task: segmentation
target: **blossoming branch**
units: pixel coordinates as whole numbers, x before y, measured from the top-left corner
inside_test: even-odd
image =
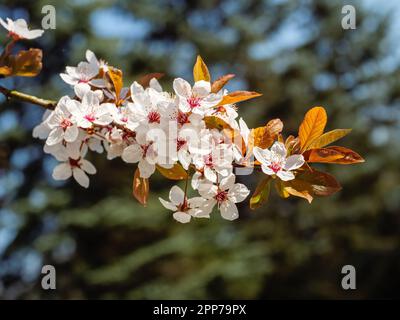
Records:
[[[255,209],[267,201],[272,181],[278,193],[283,199],[292,196],[304,198],[311,203],[314,197],[331,195],[341,189],[340,185],[332,175],[312,168],[311,163],[351,164],[363,162],[362,157],[352,150],[337,146],[327,146],[349,133],[351,129],[338,129],[326,132],[327,114],[323,107],[315,107],[308,111],[299,127],[298,136],[289,136],[285,139],[282,133],[284,123],[279,119],[274,119],[259,128],[249,129],[244,119],[239,117],[237,104],[260,96],[258,92],[244,91],[229,92],[224,87],[235,75],[229,74],[213,81],[204,60],[198,55],[193,71],[194,83],[178,78],[173,81],[173,92],[165,92],[158,81],[162,74],[151,74],[127,87],[123,86],[122,71],[97,58],[93,52],[86,50],[86,60],[74,67],[68,66],[60,76],[73,90],[72,94],[60,98],[56,103],[0,87],[0,91],[9,98],[13,98],[39,105],[46,108],[42,123],[34,128],[32,136],[45,140],[44,152],[53,155],[60,163],[53,169],[53,178],[59,180],[73,179],[86,189],[90,184],[89,175],[96,174],[96,167],[85,158],[89,151],[106,154],[107,160],[119,157],[128,164],[137,164],[133,179],[133,194],[140,203],[146,205],[149,192],[149,179],[156,170],[168,179],[185,181],[184,190],[175,185],[170,191],[169,200],[159,199],[165,208],[174,212],[173,216],[178,222],[187,223],[193,218],[209,218],[215,207],[224,219],[231,220],[237,219],[239,215],[236,204],[245,200],[251,191],[243,184],[235,182],[236,176],[259,171],[264,175],[250,198],[250,208]],[[0,58],[0,76],[35,76],[40,72],[42,65],[42,52],[38,48],[12,54],[14,43],[24,39],[33,39],[42,35],[43,30],[29,30],[25,21],[21,19],[14,21],[7,18],[7,23],[0,18],[1,25],[9,31],[10,40]],[[198,192],[198,196],[189,198],[188,187]]]

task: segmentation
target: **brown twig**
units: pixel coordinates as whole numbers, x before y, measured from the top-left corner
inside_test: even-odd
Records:
[[[56,101],[43,99],[38,97],[27,94],[14,90],[10,90],[4,87],[0,86],[0,92],[8,99],[14,99],[25,102],[31,103],[46,108],[44,109],[52,110],[54,109],[57,103]]]

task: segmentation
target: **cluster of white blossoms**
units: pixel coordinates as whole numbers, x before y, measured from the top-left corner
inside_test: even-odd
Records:
[[[204,119],[209,116],[220,117],[233,128],[240,130],[247,137],[249,130],[243,120],[236,121],[238,115],[233,105],[215,108],[226,93],[224,89],[212,94],[210,81],[198,81],[192,86],[180,77],[173,82],[174,93],[164,92],[156,78],[151,79],[147,88],[135,82],[128,88],[121,88],[117,100],[115,91],[110,85],[107,75],[110,68],[89,50],[85,53],[87,61],[80,62],[77,67],[67,67],[61,78],[73,87],[74,97],[64,96],[59,100],[55,110],[46,112],[42,123],[34,129],[33,136],[46,140],[44,151],[54,156],[60,163],[54,168],[53,179],[62,180],[72,177],[83,187],[89,187],[89,175],[96,174],[96,169],[85,157],[89,150],[100,153],[105,152],[109,160],[120,156],[126,163],[137,163],[141,178],[149,178],[155,171],[157,167],[171,169],[178,163],[186,170],[194,170],[190,183],[194,190],[198,190],[200,196],[189,199],[187,193],[177,187],[172,188],[170,194],[170,202],[160,199],[161,203],[168,209],[174,210],[174,218],[181,222],[188,222],[193,217],[208,217],[216,205],[219,209],[223,218],[230,220],[238,218],[236,203],[243,201],[249,195],[249,190],[243,184],[235,183],[234,162],[239,163],[243,158],[236,145],[219,130],[207,128]]]
[[[45,140],[44,151],[52,155],[60,162],[53,170],[53,179],[64,180],[72,177],[86,189],[89,185],[89,175],[96,174],[96,167],[85,158],[89,151],[106,154],[109,160],[119,157],[128,164],[138,164],[134,177],[134,195],[143,205],[147,201],[149,177],[157,170],[169,179],[186,181],[184,190],[175,185],[170,191],[169,200],[159,199],[165,208],[174,211],[173,216],[178,222],[187,223],[193,218],[208,218],[216,206],[224,219],[233,220],[239,218],[236,203],[242,202],[249,194],[247,186],[235,182],[237,174],[250,174],[255,166],[268,176],[261,181],[250,200],[250,208],[256,208],[268,199],[270,178],[275,179],[279,195],[286,198],[291,195],[304,198],[311,202],[314,196],[327,196],[341,189],[340,185],[333,176],[313,169],[306,163],[313,162],[347,164],[364,162],[363,158],[352,150],[337,146],[325,147],[348,134],[350,129],[339,129],[323,133],[327,119],[324,107],[315,107],[309,110],[299,128],[299,137],[289,136],[285,141],[281,133],[284,124],[278,119],[271,120],[264,126],[250,130],[242,118],[238,118],[235,103],[259,96],[258,92],[244,91],[229,92],[222,87],[235,75],[228,74],[211,83],[211,77],[203,60],[198,56],[193,72],[195,81],[193,86],[180,77],[174,80],[172,93],[163,90],[156,77],[147,75],[141,83],[135,82],[128,88],[122,86],[122,72],[97,59],[93,52],[86,50],[86,60],[73,67],[68,66],[65,73],[60,74],[61,78],[74,89],[73,96],[63,96],[52,111],[46,111],[42,123],[34,128],[33,136]],[[15,41],[40,37],[44,30],[30,30],[23,19],[3,21],[0,17],[0,24],[9,31],[11,40],[2,56],[8,56]],[[198,192],[198,196],[188,198],[188,185]],[[31,58],[41,59],[41,51],[34,48]],[[15,70],[6,65],[2,70],[12,74]],[[37,68],[39,73],[41,64]]]

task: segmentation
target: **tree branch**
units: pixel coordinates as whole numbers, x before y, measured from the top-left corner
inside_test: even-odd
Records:
[[[45,109],[52,110],[54,109],[57,103],[56,101],[43,99],[14,90],[10,90],[4,87],[0,86],[0,92],[9,99],[13,99],[38,105],[45,108]]]

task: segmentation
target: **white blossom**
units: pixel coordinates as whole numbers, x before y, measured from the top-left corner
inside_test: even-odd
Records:
[[[295,176],[292,171],[298,169],[305,163],[303,155],[298,154],[287,157],[287,151],[284,144],[277,141],[273,145],[270,149],[262,149],[258,147],[254,147],[253,152],[257,160],[261,163],[261,167],[263,172],[268,175],[274,175],[278,176],[281,180],[286,181],[293,180]]]
[[[78,126],[82,128],[89,128],[95,125],[99,125],[103,126],[107,125],[112,122],[111,107],[112,109],[113,105],[108,103],[100,104],[100,100],[98,96],[95,92],[91,91],[87,91],[82,97],[82,101],[72,100],[67,101],[66,105],[69,111],[72,115]]]
[[[189,223],[192,217],[205,218],[209,218],[209,213],[207,212],[205,213],[200,209],[206,200],[200,197],[196,197],[188,199],[182,189],[177,186],[173,186],[170,191],[169,196],[170,201],[167,201],[161,198],[159,200],[163,206],[167,209],[174,211],[173,218],[179,222],[184,223]]]
[[[245,185],[239,183],[235,183],[235,174],[230,174],[230,175],[222,179],[218,185],[208,184],[207,183],[199,185],[199,192],[202,197],[206,199],[202,207],[204,211],[211,212],[215,205],[218,205],[221,215],[224,219],[229,220],[233,220],[237,219],[239,215],[236,203],[241,202],[248,196],[250,191],[248,189]]]
[[[78,136],[79,130],[76,124],[71,117],[71,113],[67,110],[66,104],[70,97],[62,97],[58,103],[55,110],[50,115],[46,122],[51,131],[50,131],[45,144],[54,145],[64,140],[67,142],[72,142],[76,140]]]
[[[83,83],[89,84],[96,87],[101,87],[99,88],[105,87],[105,83],[103,79],[94,79],[99,73],[100,67],[101,67],[99,62],[93,53],[89,49],[86,53],[86,55],[88,62],[80,62],[77,67],[73,67],[69,66],[66,67],[66,73],[61,73],[60,77],[67,83],[74,86],[78,84]]]
[[[0,23],[5,29],[9,31],[9,35],[15,39],[15,40],[22,39],[29,39],[29,40],[37,38],[41,36],[44,32],[44,30],[39,29],[29,30],[27,23],[24,19],[18,19],[14,21],[8,18],[6,18],[7,22],[5,22],[1,17],[0,19]]]
[[[92,175],[96,173],[96,168],[87,160],[83,158],[83,152],[74,157],[64,154],[64,156],[58,159],[64,162],[57,165],[54,169],[52,175],[55,180],[66,180],[72,176],[82,187],[89,188],[89,177],[86,175],[88,174]]]
[[[211,84],[208,82],[202,80],[195,83],[193,87],[186,81],[180,78],[174,80],[173,87],[175,92],[179,98],[179,105],[180,109],[184,112],[190,112],[197,113],[202,115],[209,109],[217,105],[222,99],[222,95],[220,94],[211,93]]]

